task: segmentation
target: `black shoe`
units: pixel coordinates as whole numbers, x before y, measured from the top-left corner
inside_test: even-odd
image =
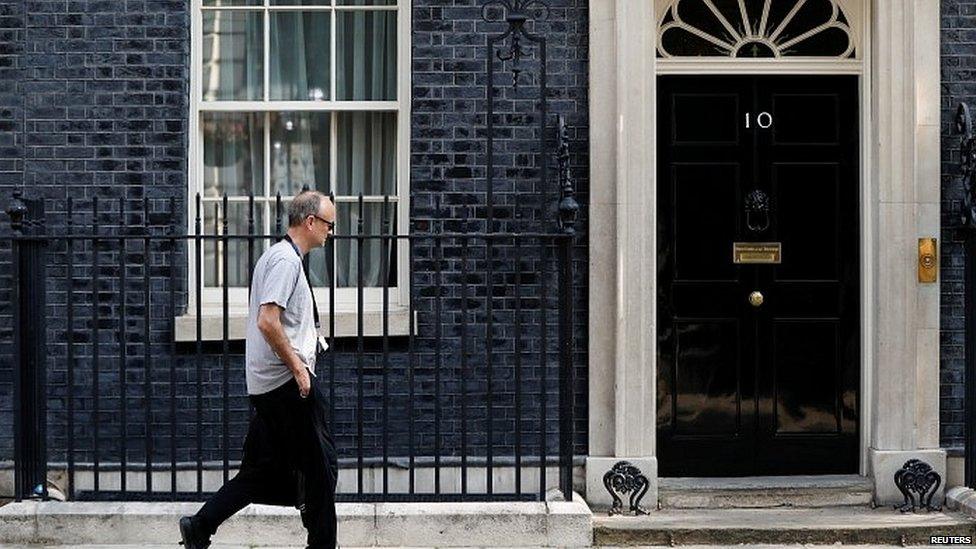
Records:
[[[209,536],[205,535],[200,529],[198,521],[191,517],[187,516],[181,518],[179,522],[179,526],[181,537],[180,545],[184,545],[184,549],[207,549],[210,545],[210,541]]]

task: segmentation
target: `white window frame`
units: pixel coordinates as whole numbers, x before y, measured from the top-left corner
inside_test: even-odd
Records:
[[[196,235],[196,195],[202,192],[203,160],[203,139],[200,121],[203,112],[257,112],[280,111],[323,112],[363,111],[388,111],[397,113],[396,181],[397,197],[395,204],[397,219],[396,230],[400,236],[409,233],[409,178],[411,70],[410,63],[410,1],[398,0],[395,6],[335,6],[335,0],[328,6],[273,6],[274,11],[395,11],[397,19],[397,99],[393,101],[216,101],[204,102],[202,96],[203,57],[202,46],[203,0],[191,0],[191,54],[188,171],[187,234]],[[391,320],[391,335],[401,331],[409,303],[409,261],[407,238],[398,239],[396,258],[397,274],[396,285],[388,288],[390,314],[404,317]],[[357,309],[358,289],[353,288],[335,288],[336,301],[337,323],[355,322]],[[223,309],[223,287],[202,287],[202,312],[208,322],[220,317]],[[191,242],[188,248],[189,311],[182,321],[190,321],[196,313],[197,287],[195,242]],[[234,325],[247,313],[247,288],[229,287],[227,303]],[[363,287],[364,314],[383,312],[383,288]],[[330,311],[330,290],[326,287],[315,289],[318,306],[324,316]],[[267,0],[263,6],[205,8],[223,11],[269,9]],[[265,63],[268,63],[268,18],[265,16]],[[368,322],[371,326],[367,335],[380,335],[375,322]],[[348,334],[348,327],[337,325],[336,334]],[[330,98],[335,98],[336,81],[332,77]],[[334,71],[337,49],[331,46],[332,66]],[[323,315],[322,331],[328,335],[328,322]],[[334,42],[336,17],[332,17],[332,35]],[[266,72],[264,90],[265,98],[269,92]],[[336,170],[334,158],[329,169]],[[271,168],[265,165],[265,178]],[[204,226],[201,234],[209,234]],[[177,335],[177,339],[191,339]]]

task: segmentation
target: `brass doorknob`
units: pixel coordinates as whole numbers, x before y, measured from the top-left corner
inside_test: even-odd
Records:
[[[749,294],[748,299],[750,304],[754,307],[758,307],[762,305],[764,300],[764,297],[762,293],[758,291],[754,291]]]

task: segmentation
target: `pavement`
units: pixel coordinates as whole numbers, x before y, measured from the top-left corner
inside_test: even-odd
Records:
[[[173,549],[174,545],[6,545],[0,544],[0,549],[40,549],[44,548],[57,549]],[[684,549],[715,549],[719,547],[733,547],[737,549],[788,549],[817,548],[822,549],[829,546],[825,545],[795,544],[787,545],[753,544],[751,545],[686,545],[678,546]],[[845,549],[891,549],[891,545],[836,545]],[[251,549],[251,546],[241,545],[221,545],[211,545],[211,549]],[[595,549],[622,549],[659,548],[663,546],[629,546],[625,548],[610,546],[603,546]],[[281,548],[262,547],[262,549],[301,549],[301,546],[286,546]],[[396,549],[447,549],[445,548],[423,547],[404,547]],[[973,547],[970,545],[941,545],[937,547]],[[508,549],[541,549],[541,546],[529,547],[507,548]],[[931,545],[910,545],[909,547],[936,547]],[[342,547],[339,549],[368,549],[366,548]]]

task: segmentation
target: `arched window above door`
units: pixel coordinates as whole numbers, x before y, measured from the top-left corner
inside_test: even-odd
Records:
[[[852,3],[842,0],[671,0],[659,9],[657,55],[663,58],[688,57],[766,58],[807,57],[852,59],[857,57],[856,25],[851,21],[854,15],[844,4]]]

